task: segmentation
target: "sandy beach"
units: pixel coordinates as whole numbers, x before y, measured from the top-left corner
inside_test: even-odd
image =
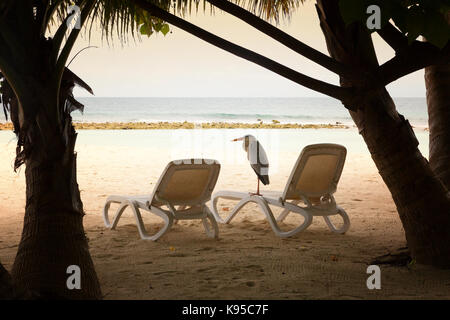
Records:
[[[263,190],[282,190],[297,157],[305,145],[318,142],[339,142],[347,147],[348,155],[336,196],[337,201],[350,215],[351,229],[344,235],[331,234],[322,218],[317,217],[308,229],[295,237],[284,239],[276,237],[257,206],[248,205],[230,225],[220,225],[219,240],[207,239],[200,222],[180,222],[157,242],[140,240],[130,209],[125,212],[116,231],[104,228],[101,211],[107,196],[113,194],[149,194],[168,161],[183,156],[211,157],[220,160],[222,167],[216,189],[255,190],[256,180],[239,145],[229,143],[230,139],[247,131],[243,129],[193,130],[189,133],[181,130],[119,130],[115,131],[81,130],[77,146],[78,158],[78,180],[86,213],[84,223],[94,261],[105,299],[450,299],[450,272],[413,264],[409,267],[381,266],[382,278],[382,290],[368,290],[366,284],[366,269],[372,259],[405,246],[403,230],[393,201],[356,129],[318,129],[256,130],[267,150],[271,164],[271,184]],[[4,130],[0,136],[0,260],[7,269],[11,268],[20,238],[25,202],[24,167],[16,174],[12,168],[15,146],[14,135]],[[155,230],[161,223],[155,216],[145,213],[144,218],[148,230]],[[417,132],[422,151],[427,156],[427,132]],[[283,226],[287,228],[294,226],[296,217],[289,217]],[[222,202],[220,208],[231,208],[232,202]]]

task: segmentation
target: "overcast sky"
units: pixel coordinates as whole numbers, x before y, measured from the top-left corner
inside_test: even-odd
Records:
[[[98,97],[316,97],[322,95],[294,83],[252,63],[235,56],[211,45],[179,29],[171,26],[172,33],[142,38],[142,41],[131,42],[122,46],[117,39],[112,46],[102,41],[99,32],[95,32],[90,42],[85,38],[79,39],[71,55],[90,44],[99,47],[83,51],[69,67],[88,83]],[[192,15],[188,20],[216,34],[286,65],[308,75],[333,83],[338,85],[338,78],[319,66],[307,60],[237,19],[218,10],[211,16],[208,9],[206,14],[200,13]],[[317,16],[313,5],[314,1],[309,1],[293,14],[290,21],[281,22],[280,28],[298,39],[319,50],[326,53],[325,41],[320,29]],[[387,87],[393,97],[425,97],[423,70],[401,79]],[[374,39],[380,62],[387,61],[394,53],[376,34]],[[75,95],[87,96],[82,90],[76,90]]]

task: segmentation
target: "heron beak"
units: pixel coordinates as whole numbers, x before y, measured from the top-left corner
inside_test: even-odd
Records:
[[[237,138],[230,141],[234,142],[237,141],[241,141],[245,138],[243,137],[239,138]]]

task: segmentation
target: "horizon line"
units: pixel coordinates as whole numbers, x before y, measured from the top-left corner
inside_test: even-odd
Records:
[[[84,95],[76,95],[75,98],[157,98],[186,99],[195,99],[199,98],[204,99],[209,99],[213,98],[215,99],[219,98],[224,99],[247,98],[251,99],[252,98],[259,99],[263,98],[268,99],[273,98],[296,99],[300,98],[317,99],[327,99],[339,101],[339,100],[329,97],[311,96],[250,96],[106,96]],[[427,98],[424,96],[392,96],[392,98]]]

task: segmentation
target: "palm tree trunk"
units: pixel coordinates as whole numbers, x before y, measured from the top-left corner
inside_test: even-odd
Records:
[[[429,159],[431,168],[450,192],[450,132],[449,128],[450,118],[450,63],[435,65],[425,68],[425,80],[427,95],[427,101],[429,121],[430,140]],[[447,19],[450,23],[450,13],[447,13]]]
[[[1,263],[0,264],[0,300],[6,300],[13,299],[14,297],[14,291],[11,277],[7,270],[5,269]]]
[[[31,152],[26,159],[26,208],[22,236],[11,274],[16,286],[22,290],[31,292],[35,297],[47,299],[97,299],[101,298],[100,286],[88,248],[88,241],[85,235],[82,222],[84,213],[76,178],[76,156],[74,149],[76,138],[76,134],[71,122],[66,123],[63,130],[59,130],[58,123],[42,121],[43,117],[40,113],[37,117],[41,126],[34,126],[30,132],[32,139]],[[67,268],[73,265],[79,266],[81,270],[81,289],[69,289],[67,285],[67,279],[72,275],[67,273]],[[43,106],[35,106],[35,110],[45,110]],[[24,96],[21,101],[28,101]],[[45,136],[52,139],[44,139]]]
[[[412,255],[418,263],[427,264],[442,267],[450,267],[450,200],[447,196],[445,187],[434,174],[427,160],[423,157],[418,149],[418,142],[409,124],[396,110],[393,100],[384,88],[375,92],[368,92],[366,97],[351,115],[364,139],[381,176],[389,189],[395,203],[404,228],[407,242]],[[369,33],[357,24],[346,26],[339,15],[338,0],[317,0],[317,6],[322,29],[325,36],[329,53],[338,61],[354,65],[363,72],[370,73],[378,64],[372,42]],[[362,87],[362,83],[355,83],[350,79],[341,78],[341,86]]]

